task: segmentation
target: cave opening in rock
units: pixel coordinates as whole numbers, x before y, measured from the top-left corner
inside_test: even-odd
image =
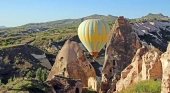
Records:
[[[110,72],[112,72],[112,69],[110,69]]]
[[[76,89],[75,93],[79,93],[79,88],[76,88]]]
[[[63,57],[62,58],[61,56],[60,61],[63,61]]]
[[[115,66],[115,60],[113,60],[113,66]]]

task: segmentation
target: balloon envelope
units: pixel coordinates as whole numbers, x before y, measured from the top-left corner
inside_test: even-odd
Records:
[[[97,57],[97,56],[100,51],[104,46],[106,43],[108,39],[108,36],[110,32],[110,29],[107,23],[102,20],[98,19],[89,19],[84,21],[79,25],[78,30],[78,36],[80,40],[85,47],[90,53],[93,57]]]

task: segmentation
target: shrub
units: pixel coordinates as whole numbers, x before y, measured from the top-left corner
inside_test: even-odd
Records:
[[[34,34],[30,34],[31,37],[36,37],[36,35]]]
[[[120,93],[160,93],[161,91],[161,82],[159,81],[155,81],[152,79],[148,80],[142,81],[141,82],[134,84],[133,84],[127,88],[121,91]]]
[[[11,76],[8,80],[8,83],[12,82],[12,78]]]
[[[39,81],[43,81],[41,79],[41,68],[38,68],[36,72],[36,77]]]
[[[96,91],[90,88],[83,88],[82,93],[98,93]]]
[[[42,78],[41,76],[43,82],[44,81],[47,79],[47,70],[45,69],[42,70],[42,76],[41,74]]]
[[[42,70],[41,68],[38,68],[36,72],[36,78],[40,81],[45,81],[47,77],[47,70],[45,69]]]
[[[28,77],[26,78],[32,78],[33,74],[31,71],[29,71],[26,76]]]
[[[42,40],[47,40],[47,38],[45,37],[43,37]]]
[[[0,87],[2,84],[2,82],[0,78]]]
[[[10,63],[11,59],[10,61],[9,56],[6,56],[3,61],[5,64],[10,64]]]
[[[6,93],[6,91],[10,90],[10,93],[47,93],[50,88],[51,90],[51,87],[46,84],[33,79],[31,80],[25,80],[19,79],[15,79],[13,82],[9,83],[8,82],[5,86],[4,84],[2,91],[0,88],[0,93]],[[3,91],[5,92],[2,92]]]
[[[7,44],[7,42],[3,41],[1,45],[4,46],[8,45]]]
[[[15,61],[14,60],[15,64],[19,64],[20,61],[18,57],[16,56],[14,57]]]
[[[61,40],[63,36],[61,35],[57,37],[57,40]]]

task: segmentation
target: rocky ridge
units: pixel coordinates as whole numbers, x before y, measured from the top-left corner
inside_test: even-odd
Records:
[[[150,45],[156,46],[155,47],[160,49],[161,51],[165,52],[168,44],[168,42],[170,39],[170,22],[155,21],[151,21],[149,22],[145,22],[141,23],[143,22],[137,23],[139,22],[131,24],[132,28],[138,36],[139,37],[141,41],[145,41],[146,42]]]

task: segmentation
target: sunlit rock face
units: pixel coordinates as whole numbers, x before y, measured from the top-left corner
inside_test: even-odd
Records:
[[[62,76],[71,78],[76,79],[80,79],[82,82],[84,87],[91,87],[96,90],[97,88],[96,73],[93,67],[89,61],[88,61],[83,52],[81,48],[78,43],[77,43],[73,41],[67,40],[59,52],[57,56],[54,64],[51,70],[47,79],[47,81],[51,79],[56,75],[62,75]],[[88,83],[88,80],[90,80],[91,83]],[[92,79],[89,79],[90,77]]]
[[[167,51],[166,52],[162,54],[160,59],[162,63],[162,72],[163,70],[162,78],[161,93],[169,93],[170,91],[170,81],[169,83],[170,77],[170,43],[167,48]]]
[[[137,49],[141,47],[140,40],[139,42],[138,38],[132,28],[128,21],[122,16],[120,16],[115,22],[115,23],[112,28],[111,33],[109,37],[109,39],[107,43],[105,54],[105,59],[102,71],[102,80],[101,91],[107,91],[110,87],[110,85],[112,77],[114,77],[113,80],[119,80],[121,75],[120,76],[122,70],[124,69],[130,64],[137,50]],[[116,81],[113,85],[114,86],[116,85]]]

